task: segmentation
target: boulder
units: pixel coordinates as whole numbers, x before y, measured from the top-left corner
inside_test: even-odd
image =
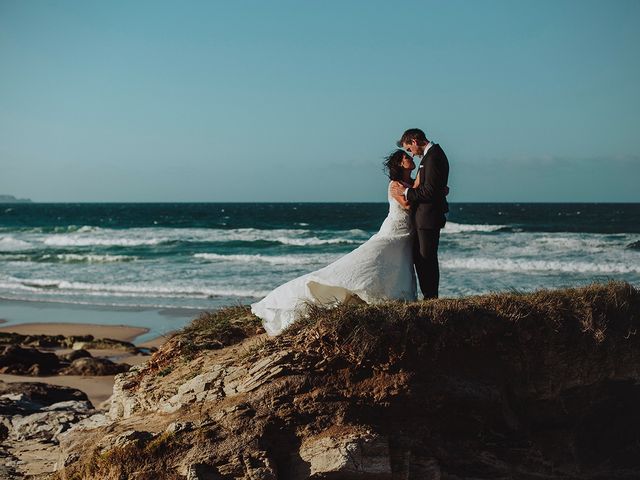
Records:
[[[71,401],[89,401],[87,395],[80,390],[68,387],[52,385],[40,382],[8,382],[0,381],[0,415],[26,414],[36,412],[42,408],[62,402]]]
[[[346,432],[338,435],[324,435],[319,438],[313,438],[306,441],[299,450],[300,458],[308,465],[309,473],[309,478],[324,478],[327,474],[352,479],[392,479],[392,472],[390,462],[389,447],[387,439],[381,436],[369,433]]]
[[[3,427],[3,437],[10,442],[22,442],[28,440],[34,440],[50,442],[56,442],[58,435],[68,429],[79,420],[90,415],[93,410],[93,406],[84,392],[76,389],[36,382],[14,383],[8,383],[0,381],[0,423]]]
[[[87,416],[92,407],[90,402],[86,401],[69,401],[43,408],[38,412],[24,416],[16,415],[11,418],[12,430],[9,436],[18,441],[32,440],[34,439],[50,441],[55,441],[58,435],[68,429],[79,420]]]
[[[51,335],[41,334],[21,334],[14,332],[0,332],[0,345],[15,345],[30,346],[42,348],[70,348],[74,342],[81,342],[79,341],[89,342],[94,340],[93,335],[77,336]]]
[[[631,243],[626,246],[627,249],[640,250],[640,240],[639,240]]]
[[[59,375],[75,375],[92,376],[113,375],[128,371],[131,366],[125,363],[117,364],[107,359],[90,357],[82,357],[73,360],[71,364],[59,371]]]
[[[85,339],[78,339],[73,342],[71,348],[75,350],[82,349],[115,349],[127,351],[135,354],[140,353],[144,353],[144,351],[136,347],[133,343],[121,340],[106,338],[101,339],[93,339],[89,340]]]
[[[92,357],[91,353],[84,349],[76,349],[78,350],[73,350],[67,354],[61,355],[61,358],[65,360],[65,361],[72,362],[77,359],[79,358],[83,358]]]
[[[42,352],[32,347],[22,347],[18,345],[6,345],[0,352],[0,373],[14,374],[19,375],[47,375],[54,374],[60,366],[60,360],[54,353],[46,352]]]

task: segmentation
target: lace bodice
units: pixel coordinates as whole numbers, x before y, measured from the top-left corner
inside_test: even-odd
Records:
[[[380,229],[380,234],[391,235],[403,235],[411,232],[412,228],[412,222],[410,212],[402,207],[391,195],[391,188],[392,182],[389,182],[388,189],[389,212]]]

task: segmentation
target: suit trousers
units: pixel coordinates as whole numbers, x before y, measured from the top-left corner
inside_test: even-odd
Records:
[[[414,243],[414,263],[421,291],[425,299],[434,298],[438,298],[439,278],[439,267],[437,254],[439,243],[440,233],[440,229],[430,229],[418,228],[416,232],[416,237]]]

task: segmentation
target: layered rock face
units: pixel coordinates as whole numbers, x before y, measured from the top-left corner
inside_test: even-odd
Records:
[[[409,304],[347,305],[330,310],[315,309],[283,335],[272,339],[253,334],[258,324],[245,307],[229,309],[201,320],[172,338],[144,365],[118,375],[106,425],[74,428],[61,435],[60,478],[259,479],[439,479],[640,478],[640,384],[640,342],[637,331],[640,320],[640,292],[628,284],[616,284],[527,294],[501,294]]]

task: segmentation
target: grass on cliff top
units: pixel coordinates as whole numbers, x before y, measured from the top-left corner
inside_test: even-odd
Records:
[[[388,302],[372,305],[361,303],[342,304],[332,308],[308,305],[304,316],[274,340],[293,340],[301,349],[318,351],[326,356],[339,355],[348,357],[352,362],[375,361],[390,357],[401,357],[428,349],[433,353],[455,343],[478,342],[489,335],[502,336],[518,336],[546,341],[550,338],[588,338],[597,345],[610,339],[628,338],[636,333],[640,320],[640,291],[626,282],[610,282],[582,287],[524,293],[512,292],[413,302]],[[202,314],[179,333],[185,354],[193,356],[198,350],[223,348],[263,331],[260,320],[252,314],[249,306],[236,306]]]
[[[177,334],[182,341],[186,352],[205,349],[217,349],[237,343],[248,337],[264,332],[260,319],[252,314],[249,306],[235,306],[225,308],[212,312],[203,312]]]
[[[629,340],[637,341],[636,334],[640,325],[640,291],[626,282],[611,282],[604,284],[594,284],[584,287],[553,290],[541,290],[531,293],[497,293],[459,298],[431,300],[408,303],[390,302],[374,305],[360,304],[340,305],[332,309],[309,305],[306,316],[291,326],[283,335],[296,337],[306,350],[317,350],[327,357],[338,355],[345,357],[356,364],[385,362],[404,358],[420,356],[427,352],[431,355],[455,345],[486,343],[493,344],[509,338],[518,338],[519,344],[536,343],[541,347],[550,342],[585,342],[590,345]]]

